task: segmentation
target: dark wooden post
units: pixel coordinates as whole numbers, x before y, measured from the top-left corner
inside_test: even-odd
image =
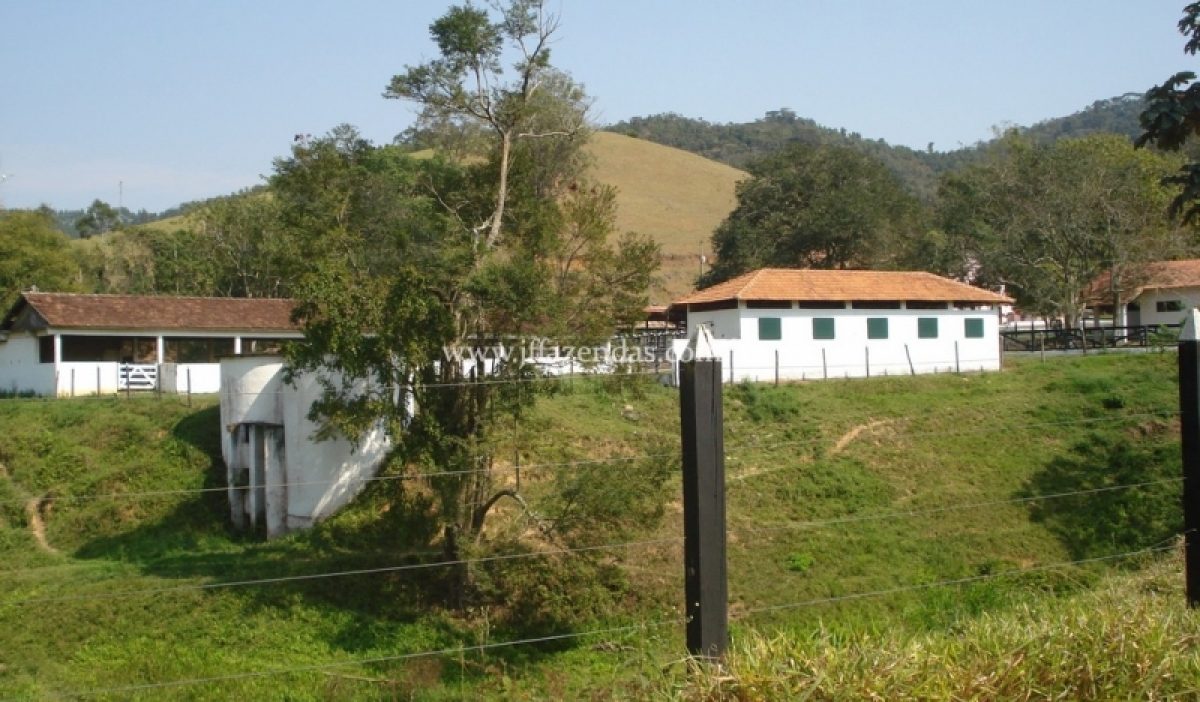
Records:
[[[711,338],[706,328],[700,327],[692,337],[685,360],[680,363],[681,389],[680,396],[684,507],[685,610],[687,615],[687,647],[697,657],[714,659],[724,656],[727,646],[727,597],[726,530],[721,361],[712,351]]]
[[[1184,519],[1186,599],[1189,607],[1200,607],[1200,535],[1197,531],[1200,527],[1200,311],[1193,308],[1189,314],[1181,331],[1178,348],[1179,384],[1183,470],[1183,503]]]

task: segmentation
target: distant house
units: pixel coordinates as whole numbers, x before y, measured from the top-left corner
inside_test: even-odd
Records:
[[[28,292],[22,294],[0,323],[0,392],[29,392],[44,396],[65,396],[114,393],[126,389],[162,390],[168,392],[216,393],[220,387],[219,357],[277,351],[282,340],[303,338],[301,331],[290,320],[293,301],[280,299],[216,298],[103,295]]]
[[[708,325],[728,380],[812,379],[974,370],[997,370],[1000,366],[999,309],[1013,302],[1009,297],[928,273],[834,270],[760,269],[673,301],[671,310],[685,314],[689,337],[696,325]],[[678,339],[672,347],[677,359],[688,343]]]
[[[1121,314],[1114,315],[1118,326],[1180,325],[1188,309],[1200,306],[1200,259],[1190,260],[1153,262],[1140,269],[1127,274],[1122,288],[1123,298],[1128,301],[1124,304],[1124,320]],[[1111,274],[1105,273],[1096,279],[1089,290],[1089,298],[1093,301],[1095,310],[1104,313],[1113,312],[1110,288]]]

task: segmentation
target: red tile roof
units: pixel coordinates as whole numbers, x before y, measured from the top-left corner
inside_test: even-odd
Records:
[[[1135,299],[1148,289],[1168,289],[1188,287],[1200,287],[1200,259],[1151,262],[1143,268],[1127,271],[1124,280],[1124,293],[1127,299]],[[1088,289],[1089,300],[1095,302],[1111,302],[1109,290],[1111,271],[1106,271],[1097,278]]]
[[[679,305],[735,300],[774,301],[895,301],[904,300],[1010,304],[1012,299],[1003,295],[928,273],[854,270],[772,269],[767,267],[693,293],[672,303]]]
[[[9,330],[19,314],[28,306],[51,327],[66,329],[196,331],[287,332],[300,330],[289,318],[296,302],[284,299],[212,298],[152,296],[102,295],[24,292],[0,324],[0,329]]]

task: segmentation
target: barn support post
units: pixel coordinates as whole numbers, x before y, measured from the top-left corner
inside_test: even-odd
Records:
[[[870,364],[869,347],[865,347],[865,363],[866,377],[869,378],[870,376]]]
[[[1179,338],[1178,351],[1179,390],[1183,469],[1183,493],[1186,601],[1190,609],[1200,606],[1200,511],[1200,311],[1193,307],[1186,319]]]
[[[774,381],[775,387],[779,385],[780,362],[779,359],[779,350],[775,349],[774,353],[775,359],[775,376]]]
[[[822,349],[822,357],[823,377],[826,381],[828,378],[828,372],[826,356],[826,351],[824,347]]]
[[[956,339],[954,346],[955,352],[955,373],[961,373],[961,370],[959,356],[959,344]]]
[[[711,336],[706,328],[698,327],[689,344],[686,359],[680,363],[680,398],[683,487],[686,638],[689,652],[699,658],[713,660],[724,657],[728,642],[727,597],[726,526],[721,359],[713,353]]]

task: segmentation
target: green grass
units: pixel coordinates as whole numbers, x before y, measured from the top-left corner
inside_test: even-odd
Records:
[[[1095,493],[1101,488],[1176,478],[1179,468],[1174,355],[1106,355],[1018,363],[1000,373],[725,387],[731,612],[736,652],[728,678],[687,676],[681,628],[682,550],[675,542],[616,549],[603,561],[617,578],[607,591],[563,559],[517,561],[482,574],[515,585],[530,606],[582,607],[588,612],[550,624],[518,621],[519,602],[461,613],[443,606],[439,568],[267,585],[100,598],[124,591],[421,563],[421,550],[438,547],[438,534],[428,529],[419,489],[397,494],[396,483],[375,484],[348,510],[313,530],[268,543],[229,530],[221,493],[74,500],[69,498],[149,491],[190,490],[220,485],[217,412],[211,400],[190,408],[172,399],[0,400],[0,699],[340,663],[345,666],[139,692],[140,698],[445,699],[488,697],[686,697],[786,698],[813,687],[813,699],[854,699],[875,689],[885,698],[908,686],[933,699],[1010,661],[1018,672],[975,696],[1001,700],[1026,685],[1085,699],[1094,690],[1116,690],[1115,697],[1142,697],[1133,670],[1173,673],[1162,692],[1197,685],[1193,644],[1176,636],[1195,622],[1183,614],[1177,565],[1156,565],[1138,575],[1145,557],[1057,568],[1057,564],[1168,544],[1181,527],[1177,482]],[[612,471],[612,465],[546,466],[585,459],[678,452],[677,391],[644,383],[576,380],[544,399],[518,423],[495,428],[492,438],[501,474],[522,465],[523,489],[537,510],[553,475],[566,471]],[[530,646],[361,664],[352,661],[648,623],[651,627]],[[51,553],[37,547],[24,505],[51,492],[55,502],[44,515]],[[1069,655],[1072,635],[1097,654],[1095,688],[1071,687],[1082,658]],[[670,499],[661,528],[646,538],[674,538],[681,534],[680,504]],[[1119,635],[1142,646],[1134,658],[1114,658],[1104,642]],[[1055,652],[1035,667],[1023,635]],[[494,516],[494,533],[504,532],[520,515],[508,509]],[[954,587],[925,587],[945,580],[990,577]],[[1130,609],[1118,608],[1118,588],[1131,588]],[[892,589],[904,591],[858,599],[837,599]],[[1032,497],[1092,490],[1056,500]],[[770,609],[817,599],[825,604]]]

